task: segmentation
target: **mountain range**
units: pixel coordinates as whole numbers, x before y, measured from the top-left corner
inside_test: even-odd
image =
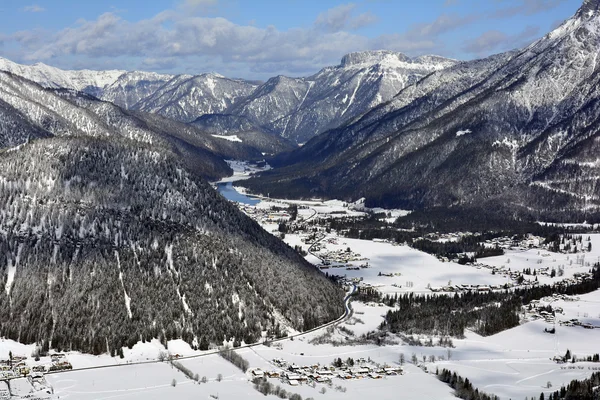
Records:
[[[525,48],[474,61],[462,62],[432,73],[402,90],[392,99],[334,129],[314,138],[297,150],[275,157],[271,162],[277,168],[243,184],[252,190],[284,197],[321,197],[353,200],[365,196],[368,205],[411,208],[460,206],[488,204],[491,211],[497,208],[520,210],[538,217],[566,215],[579,218],[598,211],[600,204],[598,145],[600,138],[600,67],[596,59],[600,44],[600,9],[597,0],[586,0],[576,14],[556,29]]]
[[[204,130],[229,135],[248,132],[268,138],[277,137],[275,151],[289,150],[291,145],[305,142],[316,135],[366,112],[373,107],[390,99],[402,89],[433,72],[455,65],[456,61],[436,56],[424,56],[412,59],[401,53],[386,51],[366,51],[345,55],[339,65],[325,68],[316,74],[306,78],[274,77],[263,83],[238,79],[232,79],[213,73],[197,75],[166,75],[136,71],[66,71],[40,64],[25,66],[0,58],[0,69],[22,76],[48,88],[67,88],[85,92],[129,110],[158,114],[180,122],[191,123]]]

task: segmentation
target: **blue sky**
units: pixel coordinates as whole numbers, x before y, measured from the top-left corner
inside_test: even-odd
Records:
[[[328,0],[91,0],[1,0],[0,5],[0,56],[22,63],[40,62],[66,69],[136,69],[169,73],[198,73],[213,71],[228,76],[252,79],[264,79],[276,75],[305,76],[316,72],[324,66],[337,64],[343,55],[352,51],[385,49],[403,52],[411,56],[434,54],[464,60],[478,58],[526,45],[539,38],[575,13],[583,0],[366,0],[353,2]]]

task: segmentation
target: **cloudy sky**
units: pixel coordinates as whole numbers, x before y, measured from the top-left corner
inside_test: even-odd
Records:
[[[198,73],[213,71],[227,76],[254,79],[264,79],[278,74],[301,76],[312,74],[324,66],[337,64],[342,56],[348,52],[375,49],[385,49],[403,52],[411,56],[435,54],[463,60],[477,58],[523,46],[542,36],[575,13],[583,0],[357,0],[352,2],[328,0],[37,0],[1,0],[0,5],[0,56],[25,64],[40,62],[66,69],[137,69],[170,73]]]

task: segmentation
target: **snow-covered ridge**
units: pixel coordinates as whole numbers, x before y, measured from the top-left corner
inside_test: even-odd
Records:
[[[91,86],[101,88],[113,83],[122,75],[127,71],[121,70],[93,71],[94,70],[63,70],[41,63],[37,63],[33,65],[21,65],[0,57],[0,70],[6,71],[26,78],[49,88],[69,88],[79,90],[83,90]]]
[[[384,50],[368,51],[350,53],[344,56],[341,61],[339,67],[344,68],[364,68],[378,64],[384,67],[391,68],[414,69],[416,68],[421,69],[436,70],[448,67],[457,63],[457,61],[434,55],[427,55],[414,58],[411,58],[400,52],[396,52]]]

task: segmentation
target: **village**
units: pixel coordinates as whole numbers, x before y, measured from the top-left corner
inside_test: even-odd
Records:
[[[42,363],[39,362],[40,359],[38,355],[33,359],[20,355],[13,355],[10,353],[9,358],[0,360],[0,400],[9,399],[17,392],[46,392],[49,394],[53,393],[53,389],[48,383],[45,378],[45,374],[55,372],[70,370],[73,368],[71,364],[67,359],[65,354],[57,353],[49,355],[50,362]],[[11,384],[11,382],[19,382],[21,386],[25,383],[25,387],[17,387]],[[26,378],[26,380],[21,380],[18,378]]]
[[[265,378],[278,379],[283,383],[293,386],[298,386],[304,384],[312,385],[316,383],[327,384],[331,383],[334,378],[342,380],[371,379],[382,379],[385,377],[402,375],[404,370],[400,367],[387,365],[388,364],[380,365],[372,361],[361,358],[355,361],[351,358],[343,361],[339,358],[333,362],[330,366],[324,366],[316,364],[302,366],[292,363],[288,363],[285,359],[278,358],[271,360],[271,364],[277,367],[277,370],[264,371],[258,367],[250,370],[251,379]]]

